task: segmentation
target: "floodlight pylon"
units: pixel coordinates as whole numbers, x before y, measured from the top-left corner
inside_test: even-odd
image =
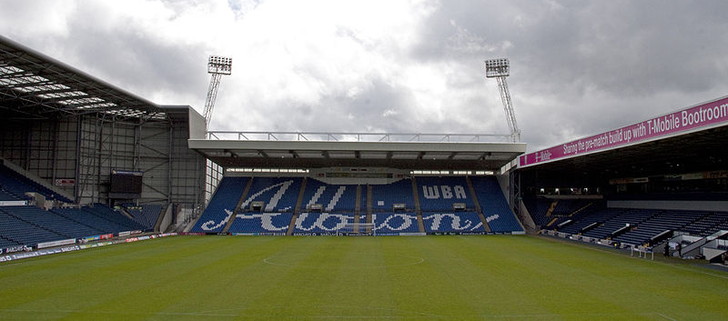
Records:
[[[509,75],[510,71],[509,59],[505,58],[493,59],[485,60],[486,72],[486,78],[496,78],[498,85],[501,98],[505,111],[508,125],[513,142],[517,142],[520,141],[520,130],[518,127],[506,79]]]
[[[210,83],[208,89],[204,112],[203,116],[205,119],[207,127],[210,124],[218,90],[222,75],[231,75],[232,63],[232,58],[229,58],[217,56],[210,56],[208,62],[208,72],[211,76]]]

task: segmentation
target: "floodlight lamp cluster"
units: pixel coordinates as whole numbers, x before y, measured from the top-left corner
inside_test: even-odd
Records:
[[[506,58],[499,58],[493,59],[485,60],[486,72],[486,77],[488,78],[505,77],[509,76],[510,67],[509,66],[509,60]]]
[[[232,67],[232,58],[223,57],[217,56],[210,56],[208,63],[208,73],[230,75]]]

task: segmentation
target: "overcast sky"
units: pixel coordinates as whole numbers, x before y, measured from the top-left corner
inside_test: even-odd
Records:
[[[512,71],[508,81],[518,124],[531,151],[620,127],[728,94],[728,1],[556,1],[466,1],[418,1],[216,0],[28,1],[0,0],[0,34],[156,103],[191,105],[202,114],[209,82],[206,66],[208,55],[233,57],[233,74],[223,78],[211,126],[215,130],[460,133],[508,133],[508,128],[495,79],[485,79],[483,59],[509,57]]]

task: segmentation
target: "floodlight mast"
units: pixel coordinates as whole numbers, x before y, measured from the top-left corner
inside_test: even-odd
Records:
[[[485,60],[486,72],[486,78],[496,78],[499,88],[501,98],[505,111],[509,128],[511,132],[511,136],[514,142],[520,141],[520,131],[518,127],[506,79],[510,71],[509,60],[506,58],[493,59]]]
[[[205,118],[206,124],[209,127],[215,103],[218,90],[222,75],[231,75],[232,59],[218,56],[210,56],[208,62],[208,73],[211,74],[211,78],[208,90],[203,117]]]

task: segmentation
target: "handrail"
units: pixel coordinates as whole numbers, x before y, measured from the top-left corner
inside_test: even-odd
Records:
[[[206,137],[210,140],[233,140],[278,141],[321,141],[368,142],[457,142],[461,143],[474,142],[511,142],[512,135],[500,134],[454,134],[432,133],[374,133],[354,132],[350,133],[322,132],[310,132],[294,131],[282,132],[260,131],[225,131],[217,130],[215,131],[208,131]]]

